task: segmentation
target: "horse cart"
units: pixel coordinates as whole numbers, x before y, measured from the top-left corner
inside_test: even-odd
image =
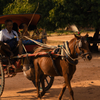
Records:
[[[9,62],[13,59],[15,60],[14,66],[15,64],[16,68],[14,69],[16,73],[21,72],[23,72],[23,59],[28,56],[28,57],[32,56],[36,56],[36,55],[32,53],[33,48],[39,45],[37,44],[36,43],[31,41],[32,40],[24,40],[23,43],[23,47],[25,51],[24,50],[23,54],[12,57],[13,58],[8,57],[7,57],[0,52],[0,97],[2,94],[4,89],[5,83],[5,73],[9,75],[10,73],[11,70],[10,69],[11,65],[12,66]],[[38,22],[39,21],[41,16],[38,14],[15,14],[13,15],[8,15],[0,16],[0,24],[4,24],[5,22],[5,20],[9,19],[13,21],[15,24],[16,22],[18,26],[22,23],[26,23],[28,25],[29,21],[31,20],[30,26],[29,24],[28,28],[29,26],[30,30],[32,30],[36,29],[36,26]],[[45,88],[46,92],[52,85],[54,80],[54,77],[48,76],[45,79]],[[35,38],[36,41],[42,42],[42,38]],[[35,86],[35,80],[31,80],[33,83]],[[32,20],[31,19],[32,17],[33,16],[34,16]],[[1,46],[0,49],[2,49]],[[9,78],[11,76],[7,77]],[[41,88],[41,85],[40,86]]]

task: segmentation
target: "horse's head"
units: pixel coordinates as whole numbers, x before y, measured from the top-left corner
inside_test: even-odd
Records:
[[[89,49],[89,45],[86,39],[87,39],[88,35],[87,33],[85,36],[76,36],[75,34],[75,45],[74,43],[75,47],[74,45],[75,54],[77,55],[81,55],[82,57],[82,58],[90,60],[92,59],[92,57],[91,53]]]

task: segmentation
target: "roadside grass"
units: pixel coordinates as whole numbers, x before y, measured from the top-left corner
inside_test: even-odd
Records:
[[[47,31],[47,36],[50,37],[57,36],[61,36],[68,35],[77,34],[77,32],[69,31],[63,31],[65,33],[63,33],[60,31],[56,32],[50,31],[52,32],[48,31],[50,32]],[[47,38],[47,44],[54,45],[62,45],[63,43],[63,41],[55,40],[48,40]],[[91,36],[96,32],[92,30],[91,32],[91,30],[85,31],[83,30],[79,32],[83,35],[87,33]],[[48,36],[48,34],[49,34],[49,35]]]
[[[47,40],[46,44],[53,45],[63,45],[63,41],[57,41],[51,40]]]
[[[69,31],[62,30],[64,31],[60,30],[58,31],[47,31],[47,36],[51,36],[56,35],[56,36],[67,35],[77,34],[77,32]],[[80,33],[87,33],[92,34],[90,33],[95,33],[95,31],[94,30],[90,30],[86,31],[85,30],[81,30]]]

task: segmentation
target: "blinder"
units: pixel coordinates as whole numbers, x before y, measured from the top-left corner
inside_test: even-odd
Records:
[[[77,40],[76,43],[76,47],[81,48],[82,47],[82,43],[81,39],[79,40]]]
[[[82,46],[82,41],[80,40],[78,44],[79,44],[78,47],[81,48]]]
[[[76,49],[78,47],[80,51],[79,55],[80,54],[82,54],[82,52],[80,48],[82,47],[82,40],[80,39],[76,41],[76,47],[75,45]],[[78,55],[77,52],[76,55]]]

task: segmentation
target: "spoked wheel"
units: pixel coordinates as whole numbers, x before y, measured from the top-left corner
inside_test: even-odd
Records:
[[[4,89],[5,81],[4,72],[2,64],[2,61],[0,61],[0,97],[2,94]]]
[[[53,84],[54,79],[55,78],[51,76],[47,76],[44,81],[45,85],[45,91],[49,90]],[[40,91],[42,88],[42,86],[40,82]],[[32,81],[34,85],[35,86],[36,86],[35,83],[35,81]]]

